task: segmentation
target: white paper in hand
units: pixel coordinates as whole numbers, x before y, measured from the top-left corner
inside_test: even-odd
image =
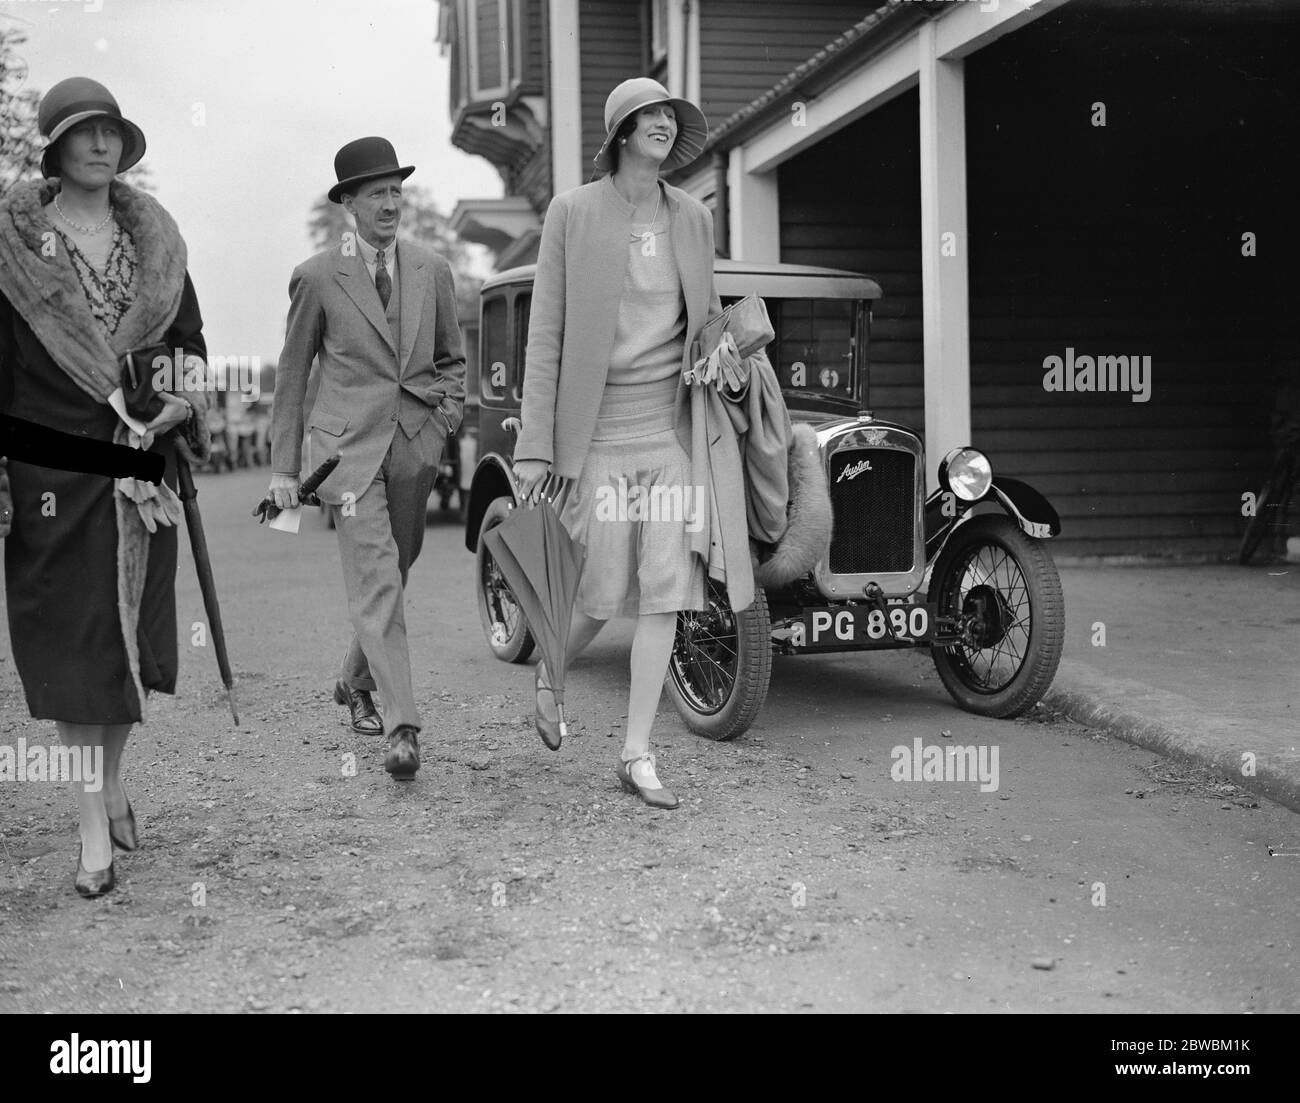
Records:
[[[302,514],[302,506],[281,510],[277,516],[269,522],[269,528],[279,531],[297,534],[299,530]]]
[[[108,398],[109,405],[118,415],[125,425],[142,438],[147,431],[145,424],[127,413],[123,389],[119,386]]]

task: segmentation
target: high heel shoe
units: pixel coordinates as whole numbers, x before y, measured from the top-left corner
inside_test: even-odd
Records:
[[[85,898],[94,898],[112,891],[116,883],[114,865],[112,861],[105,870],[89,871],[85,869],[82,859],[84,852],[84,846],[79,853],[77,873],[74,882],[74,886],[78,894]]]
[[[135,851],[139,846],[135,817],[132,808],[128,800],[126,815],[116,819],[109,817],[109,832],[111,841],[120,849],[127,852]]]
[[[551,686],[543,682],[542,675],[543,665],[539,661],[535,675],[535,727],[543,742],[549,750],[555,751],[560,748],[562,741],[562,728],[558,718],[552,719],[544,715],[541,700],[542,692],[550,693],[554,701],[554,692]]]
[[[647,752],[629,760],[620,759],[616,773],[624,789],[639,796],[647,804],[655,808],[673,809],[678,807],[678,800],[674,794],[659,784],[655,771],[655,757]],[[647,764],[634,771],[633,767],[641,763]],[[652,781],[653,785],[645,784]]]

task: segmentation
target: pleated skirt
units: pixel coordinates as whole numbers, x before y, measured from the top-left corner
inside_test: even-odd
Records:
[[[587,559],[577,598],[577,609],[597,619],[704,608],[705,570],[703,560],[691,550],[691,535],[708,522],[707,501],[702,488],[691,486],[691,463],[674,430],[676,376],[653,384],[607,385],[590,449],[578,479],[568,482],[556,501],[561,521],[573,537],[588,546]]]

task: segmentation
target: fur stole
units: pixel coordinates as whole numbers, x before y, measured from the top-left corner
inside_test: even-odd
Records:
[[[120,355],[130,349],[161,342],[177,314],[185,287],[187,250],[173,219],[153,198],[117,180],[110,185],[110,203],[120,224],[132,237],[137,260],[133,301],[111,339],[93,317],[73,264],[43,208],[60,189],[58,179],[15,185],[0,204],[0,289],[52,359],[84,391],[102,404],[121,383]],[[133,502],[117,492],[114,496],[118,535],[117,582],[119,620],[131,677],[142,719],[145,711],[145,695],[139,675],[138,627],[148,562],[149,534]],[[200,394],[195,405],[195,422],[202,420],[206,405]],[[178,447],[188,459],[195,453],[177,434]],[[118,442],[125,440],[124,427],[119,427]]]
[[[832,509],[826,475],[818,449],[815,432],[809,425],[795,424],[789,454],[789,490],[788,525],[785,532],[768,555],[757,562],[754,569],[755,584],[767,588],[779,588],[808,573],[829,547],[832,531]]]

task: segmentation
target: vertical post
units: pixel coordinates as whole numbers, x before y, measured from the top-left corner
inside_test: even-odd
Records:
[[[936,463],[950,448],[971,443],[969,310],[964,87],[964,63],[960,60],[946,60],[937,56],[934,21],[919,28],[920,69],[919,74],[921,229],[923,311],[926,475],[928,490],[936,488]]]
[[[582,118],[580,92],[580,67],[578,0],[552,0],[549,6],[550,71],[548,77],[550,87],[549,120],[551,156],[552,196],[581,185],[584,181],[582,159]]]
[[[751,173],[745,170],[743,146],[731,149],[728,175],[729,225],[729,241],[732,257],[742,260],[775,263],[780,261],[780,210],[778,177],[775,169],[764,173]]]

